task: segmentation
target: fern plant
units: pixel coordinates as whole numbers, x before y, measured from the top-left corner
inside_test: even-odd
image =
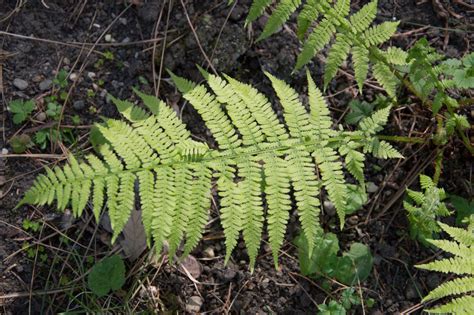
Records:
[[[442,284],[428,294],[423,300],[423,302],[445,298],[451,296],[457,296],[447,303],[432,309],[424,310],[431,313],[474,314],[474,297],[472,294],[474,291],[474,226],[470,225],[467,229],[456,228],[439,222],[440,228],[453,238],[453,241],[445,240],[428,240],[431,244],[453,255],[453,257],[440,260],[417,266],[418,268],[446,273],[453,273],[464,277],[451,280]]]
[[[363,173],[365,154],[370,153],[379,158],[400,158],[400,153],[388,143],[378,138],[377,133],[381,131],[388,118],[390,107],[384,108],[361,120],[356,131],[333,129],[329,110],[324,98],[308,73],[309,113],[301,102],[296,92],[284,82],[267,73],[283,108],[284,123],[280,121],[266,97],[254,88],[227,76],[221,77],[203,72],[210,88],[171,74],[175,84],[200,115],[216,141],[215,148],[209,148],[207,144],[195,141],[171,108],[156,98],[137,91],[148,112],[130,102],[111,98],[126,121],[110,119],[103,125],[96,126],[108,142],[100,147],[101,157],[89,154],[82,163],[70,156],[68,165],[46,170],[46,175],[39,175],[20,203],[50,204],[56,199],[58,209],[64,210],[70,202],[73,214],[79,217],[91,197],[93,210],[97,220],[104,205],[105,196],[115,240],[126,224],[135,200],[135,181],[139,183],[138,195],[141,203],[143,222],[149,243],[153,239],[158,253],[166,240],[169,245],[169,253],[172,258],[184,239],[184,255],[188,254],[200,240],[207,221],[213,178],[216,182],[220,206],[220,219],[225,234],[226,263],[242,232],[250,260],[250,267],[253,268],[261,242],[263,226],[266,219],[270,245],[276,265],[278,260],[278,251],[282,245],[292,205],[291,191],[305,238],[312,245],[322,231],[318,223],[320,210],[318,195],[323,187],[335,206],[342,226],[347,205],[348,187],[343,170],[344,166],[364,188]]]
[[[450,213],[443,201],[446,197],[444,189],[437,187],[430,177],[424,175],[420,175],[420,185],[424,192],[414,191],[407,188],[407,193],[409,200],[403,202],[404,207],[407,211],[410,225],[410,234],[412,238],[417,239],[425,243],[427,239],[432,239],[436,234],[441,231],[437,222],[438,218],[450,215]]]
[[[282,0],[277,2],[276,7],[267,22],[258,40],[267,38],[278,30],[298,8],[302,7],[297,19],[297,35],[303,42],[302,50],[297,59],[295,70],[301,69],[305,65],[319,52],[334,40],[326,59],[324,74],[324,89],[336,74],[338,70],[351,53],[356,80],[361,91],[369,70],[369,63],[373,64],[372,71],[375,78],[384,88],[391,97],[395,97],[396,89],[399,81],[392,71],[391,66],[405,65],[407,54],[399,48],[391,47],[385,51],[379,50],[378,46],[386,42],[395,32],[399,22],[386,22],[376,25],[372,25],[377,13],[377,0],[372,1],[364,6],[357,12],[349,16],[350,10],[350,0],[308,0],[304,2],[300,0]],[[268,0],[254,0],[245,23],[251,23],[264,13],[265,9],[271,5],[272,1]]]
[[[418,96],[421,100],[431,108],[433,116],[437,116],[437,129],[433,139],[435,144],[442,145],[446,144],[453,135],[457,132],[467,149],[474,155],[474,149],[465,133],[470,127],[469,123],[466,116],[455,112],[460,108],[463,103],[467,104],[472,103],[473,99],[455,99],[450,92],[454,89],[460,91],[467,90],[474,85],[474,65],[473,58],[474,54],[467,55],[460,60],[456,59],[452,59],[444,60],[445,56],[436,52],[434,48],[430,46],[426,39],[420,39],[408,52],[408,66],[400,67],[402,73],[405,72],[409,80],[408,84],[414,94]],[[444,107],[446,110],[441,111]]]
[[[444,60],[445,56],[437,52],[434,48],[430,46],[427,40],[424,38],[418,41],[408,52],[408,67],[406,71],[410,81],[417,93],[425,102],[432,98],[432,111],[435,116],[444,105],[449,110],[454,110],[460,106],[457,100],[450,96],[447,89],[468,89],[474,87],[474,53],[469,54],[461,59],[450,59]]]

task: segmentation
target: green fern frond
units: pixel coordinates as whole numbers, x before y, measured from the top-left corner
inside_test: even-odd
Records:
[[[420,174],[420,185],[422,189],[426,190],[431,189],[435,187],[435,185],[433,181],[429,176],[422,174]]]
[[[464,244],[468,246],[474,246],[474,235],[472,231],[470,231],[463,229],[447,225],[441,222],[438,222],[438,223],[444,231],[456,241],[462,244]]]
[[[410,228],[411,236],[418,239],[423,242],[427,242],[432,243],[427,239],[432,239],[441,229],[439,224],[436,220],[441,217],[451,215],[443,201],[446,197],[443,189],[436,187],[432,179],[425,175],[420,175],[420,185],[423,191],[416,191],[406,188],[408,199],[403,204],[408,213],[408,217],[410,224]]]
[[[265,187],[264,191],[268,206],[268,213],[267,215],[269,242],[272,252],[275,266],[278,266],[278,252],[283,243],[287,225],[289,218],[289,213],[291,209],[291,202],[289,195],[291,185],[290,182],[290,172],[287,168],[287,164],[282,160],[273,155],[269,155],[264,169],[265,173],[264,183]],[[317,217],[309,221],[317,222]]]
[[[297,18],[297,35],[300,40],[303,40],[305,35],[312,23],[318,19],[319,14],[324,12],[326,8],[330,6],[330,0],[307,0]]]
[[[342,163],[338,159],[336,152],[331,147],[327,147],[317,150],[313,154],[319,167],[321,173],[322,181],[328,193],[330,201],[334,204],[340,220],[340,227],[343,228],[345,216],[345,210],[347,202],[348,193],[344,178]]]
[[[367,77],[369,70],[369,51],[365,46],[361,45],[357,45],[353,47],[352,54],[352,60],[354,65],[355,79],[358,85],[360,91],[362,91],[363,85]]]
[[[335,76],[338,70],[351,53],[354,66],[355,78],[359,88],[361,91],[369,70],[369,64],[374,54],[380,57],[390,65],[407,65],[407,53],[398,48],[390,47],[385,51],[378,50],[377,46],[387,41],[394,34],[399,22],[386,22],[376,25],[372,25],[376,17],[378,0],[374,0],[363,6],[360,10],[349,16],[350,8],[350,0],[308,0],[304,2],[300,0],[279,0],[257,41],[268,37],[279,29],[300,6],[302,7],[297,18],[297,36],[303,43],[302,51],[298,55],[294,71],[298,70],[310,62],[313,57],[331,43],[331,39],[335,38],[334,43],[330,48],[326,61],[324,77],[324,90]],[[375,58],[379,64],[374,66],[374,74],[378,80],[387,91],[392,98],[395,92],[393,76],[386,64]],[[246,22],[254,20],[263,13],[265,8],[270,5],[270,1],[260,0],[254,0]]]
[[[380,52],[385,58],[388,63],[395,65],[407,65],[408,53],[401,49],[400,48],[391,46],[392,47],[388,47],[386,51],[382,51],[382,49]]]
[[[249,13],[245,21],[245,26],[254,21],[264,13],[265,9],[271,5],[272,1],[273,0],[254,0],[250,8]]]
[[[107,142],[99,147],[100,156],[88,155],[81,163],[70,157],[66,166],[49,169],[37,178],[20,203],[51,204],[56,200],[58,209],[64,209],[71,204],[74,216],[80,216],[90,198],[97,221],[106,201],[115,241],[127,222],[138,196],[148,245],[153,241],[158,252],[168,243],[170,260],[179,250],[188,255],[200,240],[207,221],[213,180],[216,184],[221,223],[225,237],[227,262],[241,235],[247,248],[252,270],[258,256],[265,219],[275,264],[278,264],[278,252],[283,243],[292,203],[291,190],[304,236],[313,245],[323,231],[319,224],[320,204],[318,197],[321,189],[325,190],[336,207],[342,227],[347,206],[348,186],[345,180],[342,161],[346,161],[346,169],[359,180],[363,181],[364,142],[378,140],[376,133],[381,130],[388,117],[388,109],[380,110],[364,120],[356,131],[334,130],[328,106],[321,93],[308,73],[308,107],[304,106],[295,90],[282,81],[267,73],[283,109],[282,123],[266,97],[254,88],[229,77],[212,75],[203,71],[208,85],[198,85],[172,74],[185,99],[196,109],[216,141],[215,147],[193,140],[189,131],[171,108],[156,98],[136,91],[147,110],[130,102],[113,99],[124,121],[110,119],[97,127]]]
[[[362,39],[364,40],[366,44],[372,46],[376,46],[381,44],[385,42],[395,33],[398,26],[400,22],[385,22],[378,25],[372,27],[364,31],[362,35]]]
[[[459,256],[465,258],[474,258],[474,251],[470,251],[468,246],[464,244],[453,241],[441,240],[429,240],[429,244],[430,243],[438,248],[442,249],[444,251],[452,254],[456,256]]]
[[[442,229],[453,237],[456,241],[444,241],[430,240],[429,242],[454,255],[454,257],[440,260],[421,265],[417,265],[418,268],[446,273],[452,273],[466,276],[449,281],[442,284],[428,294],[423,300],[423,302],[439,299],[451,296],[464,295],[460,297],[454,298],[446,304],[425,311],[432,313],[472,314],[474,311],[474,299],[471,295],[474,290],[474,244],[473,240],[474,234],[469,228],[465,229],[456,228],[440,223]]]
[[[446,292],[448,292],[452,295],[457,295],[469,292],[474,290],[474,277],[467,277],[465,278],[458,278],[444,283],[439,286],[435,289],[430,292],[427,296],[423,298],[423,302],[431,300],[439,299],[446,296]]]
[[[464,296],[459,298],[455,298],[446,304],[436,308],[426,310],[427,312],[432,313],[444,314],[449,313],[463,315],[468,315],[473,314],[474,310],[474,296]]]
[[[387,65],[381,62],[376,62],[373,66],[373,74],[378,83],[383,87],[389,96],[395,98],[396,96],[396,89],[399,83],[399,81]]]
[[[366,30],[371,24],[374,20],[376,16],[377,10],[377,1],[373,1],[363,6],[358,12],[357,12],[350,17],[350,23],[356,32],[362,32]]]
[[[375,112],[371,116],[363,118],[358,124],[359,128],[364,134],[366,137],[370,138],[378,132],[382,130],[388,119],[390,112],[391,107],[389,106]]]
[[[352,141],[347,142],[339,148],[340,155],[345,156],[345,161],[346,167],[350,174],[361,184],[365,183],[365,178],[363,172],[365,157],[361,152],[357,151],[360,145],[356,142]]]
[[[349,54],[351,46],[351,40],[347,36],[343,34],[339,34],[336,38],[335,42],[332,46],[329,52],[326,62],[324,74],[324,89],[326,89],[331,80],[334,78],[338,70],[347,58]]]
[[[316,29],[309,35],[303,46],[301,53],[298,55],[295,67],[295,70],[299,70],[305,65],[310,62],[311,59],[330,42],[331,39],[336,32],[336,29],[333,23],[334,21],[329,18],[324,18],[320,23]]]
[[[257,39],[257,41],[263,40],[268,37],[274,33],[288,20],[292,13],[296,11],[296,10],[301,4],[302,0],[281,0],[268,20],[265,26],[263,31]]]

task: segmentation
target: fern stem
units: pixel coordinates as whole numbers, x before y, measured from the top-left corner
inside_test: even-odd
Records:
[[[377,137],[381,140],[393,141],[397,142],[416,143],[426,143],[428,138],[418,137],[412,137],[398,136],[378,135]]]

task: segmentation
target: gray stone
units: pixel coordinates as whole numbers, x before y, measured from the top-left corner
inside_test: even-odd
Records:
[[[73,106],[74,109],[78,111],[83,110],[85,107],[85,101],[83,100],[76,100],[78,101],[74,101]]]
[[[46,79],[41,82],[40,81],[39,88],[41,91],[45,91],[49,89],[52,85],[52,80],[50,79]]]
[[[223,271],[223,279],[226,281],[230,281],[235,278],[237,274],[236,271],[228,268]]]
[[[367,192],[370,193],[375,193],[379,188],[375,183],[371,182],[367,182],[366,186],[367,188]]]
[[[22,79],[16,78],[15,80],[14,78],[13,84],[17,89],[21,90],[25,90],[28,86],[28,82]]]
[[[186,311],[190,313],[198,313],[200,310],[202,306],[203,302],[201,297],[197,296],[191,296],[188,300],[186,306]]]

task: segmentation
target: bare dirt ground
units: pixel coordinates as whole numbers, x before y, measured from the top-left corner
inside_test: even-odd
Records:
[[[281,256],[281,269],[275,270],[268,246],[263,246],[254,274],[250,274],[243,244],[235,252],[229,264],[224,266],[224,242],[215,208],[211,214],[215,219],[207,227],[204,238],[188,264],[191,274],[146,252],[134,261],[127,261],[127,283],[124,290],[105,300],[94,300],[84,297],[85,275],[95,261],[112,251],[121,252],[120,244],[110,246],[110,233],[103,224],[96,225],[90,211],[77,220],[46,207],[14,207],[43,166],[63,163],[68,152],[81,155],[90,150],[88,136],[91,125],[101,120],[101,116],[118,117],[117,113],[107,94],[124,99],[132,97],[132,86],[166,100],[176,108],[194,135],[202,139],[209,139],[204,126],[190,106],[186,106],[168,79],[165,68],[194,80],[201,80],[195,64],[209,67],[208,58],[216,70],[252,84],[271,97],[270,85],[261,70],[268,71],[285,80],[301,92],[305,92],[304,71],[290,76],[299,47],[292,22],[269,40],[253,43],[266,21],[263,17],[246,30],[243,24],[251,1],[238,1],[231,5],[224,1],[135,1],[137,5],[119,1],[53,1],[3,0],[0,4],[0,38],[1,148],[5,150],[0,162],[0,314],[46,314],[83,309],[108,312],[183,312],[197,309],[206,313],[315,314],[317,304],[344,288],[333,280],[317,281],[299,275],[297,253],[292,241],[298,230],[294,217]],[[434,158],[429,148],[407,144],[398,147],[407,159],[397,161],[368,160],[367,178],[375,187],[366,206],[349,218],[344,231],[338,234],[343,250],[356,240],[369,245],[375,258],[373,274],[357,288],[365,298],[373,298],[377,303],[363,312],[372,314],[391,314],[408,310],[419,311],[421,297],[443,279],[417,270],[412,265],[433,258],[436,253],[419,245],[408,237],[406,216],[401,205],[404,189],[415,182],[421,170],[432,171]],[[391,44],[406,48],[425,35],[436,48],[452,57],[458,57],[473,48],[473,12],[460,5],[434,1],[418,4],[409,0],[380,0],[379,5],[379,21],[397,19],[403,21]],[[469,184],[472,174],[472,159],[457,143],[444,152],[448,157],[441,184],[448,191],[465,196],[473,195]],[[430,113],[410,98],[404,98],[405,105],[396,110],[385,132],[400,135],[421,135],[431,128]],[[372,100],[377,91],[368,89],[362,97],[348,75],[340,73],[327,92],[329,103],[340,120],[346,112],[347,103],[354,98]],[[45,98],[55,93],[52,81],[60,70],[65,70],[74,80],[68,79],[60,123],[41,116],[46,111]],[[32,137],[40,130],[50,132],[54,128],[64,130],[64,136],[58,141],[46,141],[43,149],[36,144],[20,155],[13,154],[10,141],[14,135],[25,134]],[[31,119],[20,125],[14,125],[6,106],[13,99],[35,99],[37,107]],[[334,230],[335,215],[328,210],[321,219],[326,230]],[[320,84],[322,66],[316,60],[309,68]],[[39,224],[37,229],[24,226],[25,219]],[[353,1],[353,10],[360,8],[367,1]],[[121,311],[113,308],[124,303],[128,306]],[[363,313],[361,307],[353,312]]]

